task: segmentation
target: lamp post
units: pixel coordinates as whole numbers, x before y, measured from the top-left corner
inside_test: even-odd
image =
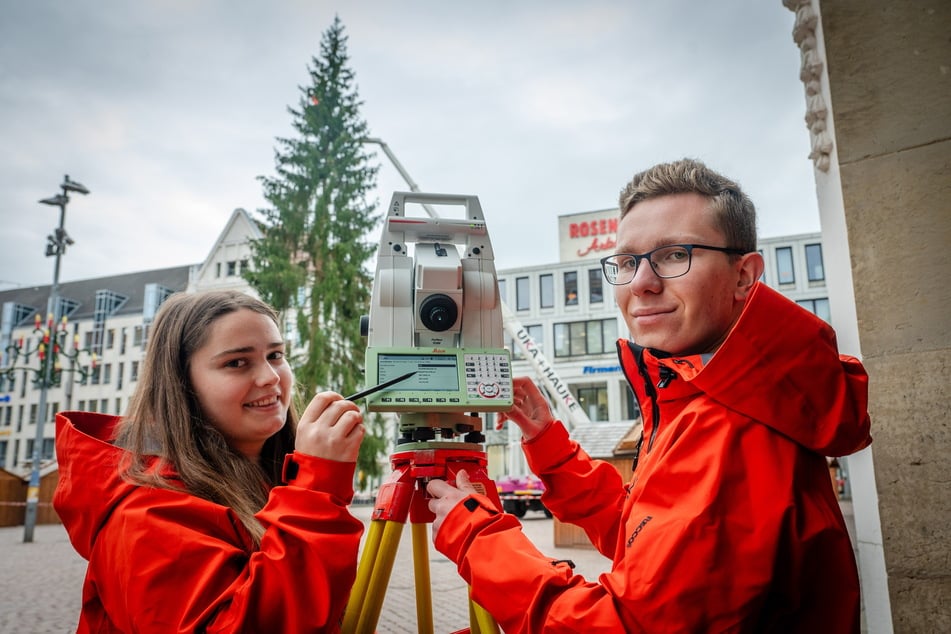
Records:
[[[38,377],[40,392],[36,428],[36,434],[33,448],[30,480],[28,487],[24,527],[24,543],[32,542],[39,501],[40,467],[43,443],[48,389],[53,383],[54,371],[54,349],[57,344],[55,334],[54,325],[60,323],[58,289],[61,260],[61,256],[66,252],[66,247],[74,243],[64,229],[65,214],[70,192],[86,195],[90,191],[84,186],[65,175],[61,186],[62,192],[54,196],[38,201],[43,204],[59,207],[59,223],[53,234],[47,236],[46,257],[55,256],[54,274],[47,308],[50,351],[44,359],[41,355],[41,373]]]

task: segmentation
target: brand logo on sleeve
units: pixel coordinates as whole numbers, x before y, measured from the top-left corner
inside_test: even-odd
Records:
[[[634,530],[631,535],[627,541],[627,547],[631,547],[634,541],[646,525],[649,522],[653,519],[652,516],[646,516],[639,524]]]

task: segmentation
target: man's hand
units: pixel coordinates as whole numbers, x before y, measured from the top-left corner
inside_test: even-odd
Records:
[[[461,469],[456,475],[456,483],[455,487],[443,480],[431,480],[427,485],[427,491],[432,498],[428,504],[429,508],[436,516],[432,524],[433,528],[433,541],[444,519],[455,506],[471,494],[478,492],[473,486],[466,471]]]
[[[548,403],[531,378],[522,376],[513,378],[513,405],[511,409],[498,415],[497,422],[498,429],[507,419],[515,422],[519,427],[525,440],[530,440],[539,434],[554,420]]]

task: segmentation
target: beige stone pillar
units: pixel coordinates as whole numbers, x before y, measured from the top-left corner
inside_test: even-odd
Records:
[[[849,345],[856,345],[870,375],[873,447],[867,452],[848,463],[854,479],[862,477],[854,499],[868,632],[951,632],[951,423],[948,404],[951,397],[951,2],[944,0],[783,0],[784,5],[797,12],[797,29],[810,10],[815,14],[813,40],[796,36],[803,55],[803,78],[807,91],[807,121],[812,139],[824,246],[848,257],[835,260],[848,270],[835,272],[846,282],[829,283],[834,325]],[[879,547],[884,570],[876,569],[875,544]],[[869,597],[876,589],[886,589],[884,597]],[[852,285],[852,298],[838,295]]]

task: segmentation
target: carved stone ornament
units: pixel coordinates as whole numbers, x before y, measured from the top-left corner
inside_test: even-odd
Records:
[[[832,138],[827,128],[828,108],[822,90],[821,78],[824,71],[824,62],[819,53],[816,36],[816,29],[819,19],[811,0],[782,0],[784,6],[796,14],[792,35],[801,52],[801,61],[800,78],[805,87],[806,103],[805,121],[811,137],[811,151],[809,155],[816,168],[824,172],[829,170],[833,145]]]

